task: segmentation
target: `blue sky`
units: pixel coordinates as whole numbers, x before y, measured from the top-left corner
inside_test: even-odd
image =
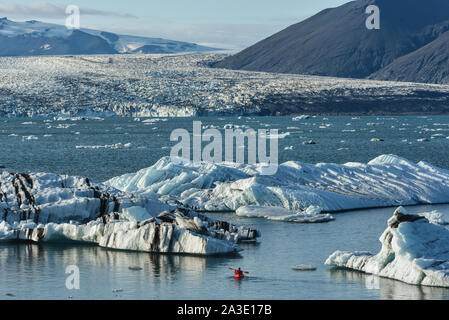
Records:
[[[0,1],[0,15],[16,20],[28,20],[32,19],[56,23],[64,24],[65,20],[63,8],[69,4],[73,4],[79,6],[81,10],[81,21],[82,27],[99,29],[113,32],[137,35],[166,38],[234,49],[240,49],[248,46],[292,24],[300,21],[328,7],[335,7],[347,2],[348,0],[191,0],[128,0],[124,1],[110,0],[74,0],[68,1],[54,0],[45,2],[39,1],[16,0],[12,1]]]

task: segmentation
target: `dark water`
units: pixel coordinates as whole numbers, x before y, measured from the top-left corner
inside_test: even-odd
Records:
[[[87,176],[98,181],[103,181],[120,174],[133,172],[152,165],[162,157],[170,155],[170,147],[177,143],[169,141],[172,130],[179,128],[185,129],[192,133],[193,119],[175,119],[148,125],[131,119],[111,119],[103,121],[69,121],[46,123],[42,121],[32,120],[33,124],[24,124],[30,120],[0,120],[0,163],[10,171],[35,171],[60,173]],[[312,163],[323,162],[342,163],[352,161],[366,162],[382,154],[395,154],[413,161],[427,161],[439,167],[449,168],[449,126],[449,117],[424,117],[363,117],[359,119],[348,117],[319,117],[301,121],[292,121],[292,117],[278,117],[199,119],[204,126],[214,125],[222,129],[226,124],[245,125],[256,130],[261,128],[278,129],[280,133],[290,132],[289,136],[279,141],[279,162],[294,160]],[[117,143],[132,143],[131,148],[118,149],[76,149],[76,146],[90,146],[109,145]],[[38,140],[22,140],[29,135],[37,136]],[[303,145],[303,141],[313,140],[316,145]],[[383,142],[371,142],[372,137],[386,140]],[[54,128],[59,125],[70,125],[68,129]],[[327,124],[332,125],[324,130],[319,127]],[[417,142],[423,138],[427,138],[429,142]],[[294,150],[283,150],[292,145]],[[19,136],[8,136],[15,133]]]
[[[322,264],[334,250],[359,250],[376,252],[381,248],[378,240],[394,208],[339,213],[332,223],[305,225],[237,217],[231,214],[213,214],[213,216],[257,228],[263,232],[259,245],[243,245],[244,251],[238,255],[215,257],[178,256],[116,251],[90,246],[81,246],[0,244],[0,299],[145,299],[401,299],[449,299],[449,289],[419,287],[350,271],[332,270]],[[0,121],[0,164],[10,171],[45,171],[87,176],[101,181],[126,172],[133,172],[151,165],[170,152],[169,134],[176,128],[192,129],[192,119],[177,119],[148,125],[128,119],[112,119],[104,121],[47,122],[32,120],[33,124],[21,124],[29,120]],[[296,122],[288,118],[201,119],[205,125],[245,124],[255,129],[268,126],[291,134],[280,141],[280,161],[329,162],[368,161],[381,154],[392,153],[416,161],[424,160],[444,168],[449,168],[449,117],[402,117],[390,118],[364,117],[360,119],[341,117],[317,118]],[[81,290],[67,290],[65,268],[70,265],[78,265],[81,273]],[[75,149],[81,145],[103,145],[116,143],[133,143],[129,149]],[[228,267],[239,267],[250,272],[250,277],[241,281],[234,281]],[[449,206],[410,207],[410,213],[437,210],[449,211]],[[290,269],[295,264],[311,264],[317,267],[316,271],[301,272]],[[60,124],[74,124],[67,129],[47,127]],[[23,136],[37,135],[38,140],[23,140]],[[305,140],[314,140],[316,145],[302,145]],[[385,142],[369,142],[373,138],[382,138]],[[323,124],[332,124],[325,129],[318,128]],[[422,138],[427,138],[429,142],[417,142]],[[294,150],[283,150],[292,145]],[[130,269],[138,266],[141,270]]]

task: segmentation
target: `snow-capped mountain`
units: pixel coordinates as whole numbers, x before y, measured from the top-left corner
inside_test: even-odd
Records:
[[[71,30],[62,25],[50,24],[37,21],[16,22],[5,18],[0,18],[0,56],[56,55],[71,54],[103,54],[126,53],[165,53],[196,52],[211,51],[216,49],[198,45],[193,43],[175,41],[158,38],[151,38],[134,36],[122,35],[96,30],[87,29]]]

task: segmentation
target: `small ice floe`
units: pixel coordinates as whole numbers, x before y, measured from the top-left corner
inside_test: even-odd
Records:
[[[151,119],[147,119],[142,121],[142,123],[147,124],[152,124],[160,122],[164,122],[168,121],[168,119],[160,118],[153,118]]]
[[[312,140],[307,140],[309,141],[305,141],[301,144],[306,145],[315,145],[316,143],[316,142]]]
[[[143,270],[143,268],[136,266],[132,266],[128,267],[129,270],[134,271],[139,271]]]
[[[260,135],[262,138],[271,139],[283,139],[287,137],[288,136],[290,136],[290,132],[285,132],[287,133],[272,134],[268,134],[268,135],[263,133]]]
[[[17,137],[20,135],[16,134],[10,134],[7,136],[12,137]]]
[[[377,138],[373,138],[369,141],[374,142],[383,142],[384,140],[385,139]]]
[[[76,149],[118,149],[129,148],[133,145],[130,143],[123,144],[121,143],[116,143],[118,144],[106,145],[90,146],[84,145],[76,146]]]
[[[31,136],[22,136],[22,141],[27,141],[38,140],[38,137],[33,135],[29,135]]]
[[[300,265],[296,265],[292,267],[293,270],[300,271],[315,271],[317,268],[315,266],[311,265],[299,264]]]
[[[353,133],[357,131],[354,129],[345,129],[341,131],[344,133]]]
[[[290,151],[294,150],[294,147],[292,146],[288,146],[284,148],[284,150],[289,151]]]
[[[57,124],[59,125],[54,128],[59,129],[67,129],[73,126],[75,126],[75,124]],[[53,126],[48,127],[50,128]]]
[[[297,121],[306,120],[310,118],[310,116],[308,115],[300,115],[302,116],[299,116],[292,118],[293,121]]]
[[[336,251],[326,260],[325,264],[333,267],[346,268],[384,277],[399,280],[410,284],[440,287],[449,287],[449,230],[440,225],[430,223],[428,219],[421,216],[408,214],[404,208],[400,207],[394,213],[393,217],[388,220],[387,228],[380,238],[382,245],[381,251],[375,255],[365,252],[350,252]]]
[[[279,207],[246,206],[236,209],[236,216],[250,217],[254,217],[265,218],[270,220],[290,222],[301,223],[321,223],[333,221],[334,217],[329,214],[322,214],[320,208],[315,206],[311,206],[303,211],[299,210],[295,211]]]
[[[20,124],[24,125],[32,125],[36,123],[34,122],[24,122]]]

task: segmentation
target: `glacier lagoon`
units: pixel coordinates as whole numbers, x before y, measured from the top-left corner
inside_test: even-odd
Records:
[[[11,298],[137,298],[232,298],[348,299],[403,298],[448,298],[449,290],[445,289],[410,286],[400,282],[349,271],[332,270],[322,264],[334,250],[357,250],[380,251],[378,240],[395,208],[387,208],[335,214],[336,220],[327,224],[305,225],[236,216],[232,214],[214,213],[209,215],[240,225],[251,226],[263,232],[259,245],[244,244],[240,255],[205,258],[201,257],[154,255],[146,253],[120,252],[89,246],[32,245],[2,244],[0,248],[2,294]],[[170,153],[170,132],[176,128],[191,129],[192,119],[171,119],[167,121],[137,121],[127,118],[112,118],[101,121],[58,121],[39,119],[3,119],[0,123],[0,141],[2,148],[0,155],[0,165],[10,172],[50,172],[87,176],[100,182],[150,166]],[[222,128],[229,124],[243,127],[280,129],[280,133],[290,133],[280,140],[280,162],[291,160],[311,163],[324,162],[367,162],[382,154],[395,154],[415,162],[423,160],[441,168],[448,168],[449,117],[319,117],[295,121],[290,117],[212,118],[201,119],[205,126]],[[65,287],[65,266],[76,263],[81,269],[81,291],[67,291]],[[238,266],[251,272],[251,277],[238,284],[232,280],[226,268]],[[449,212],[446,205],[407,208],[409,212],[420,213],[435,210]],[[310,264],[318,267],[316,272],[299,272],[290,269],[296,264]],[[302,144],[312,139],[316,144]],[[130,270],[140,266],[143,270]]]

